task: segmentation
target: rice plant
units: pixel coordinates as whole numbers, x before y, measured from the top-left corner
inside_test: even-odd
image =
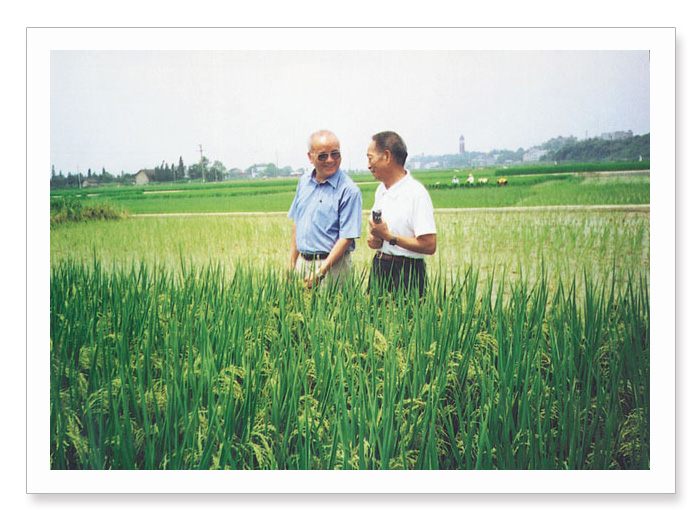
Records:
[[[145,261],[106,266],[97,257],[90,263],[67,259],[53,263],[51,270],[51,393],[51,469],[631,469],[649,469],[649,293],[646,273],[631,269],[588,276],[584,270],[576,282],[553,275],[543,261],[536,273],[517,276],[495,269],[483,277],[478,266],[466,267],[448,277],[435,270],[424,298],[411,294],[388,297],[368,284],[363,270],[341,290],[309,291],[276,269],[255,269],[241,262],[230,269],[220,263],[195,264],[182,255],[178,268]]]

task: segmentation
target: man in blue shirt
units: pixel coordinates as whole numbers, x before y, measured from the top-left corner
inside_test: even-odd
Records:
[[[360,190],[350,178],[340,169],[341,157],[339,140],[331,131],[320,130],[310,136],[307,155],[314,166],[312,173],[301,176],[288,215],[293,221],[289,270],[301,273],[308,288],[323,283],[342,284],[343,278],[349,273],[351,266],[350,252],[355,249],[355,240],[361,236],[362,216],[362,199]]]

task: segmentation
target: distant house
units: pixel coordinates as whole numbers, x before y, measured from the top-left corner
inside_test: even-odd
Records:
[[[262,177],[266,174],[268,166],[269,165],[263,164],[261,165],[255,165],[250,169],[250,173],[252,178],[257,178]]]
[[[527,150],[523,155],[523,162],[536,162],[540,160],[543,156],[547,154],[547,151],[538,147],[534,147]]]
[[[89,177],[82,180],[81,187],[85,188],[88,187],[95,187],[99,186],[99,182],[94,178],[93,177]]]
[[[494,165],[496,161],[494,157],[489,154],[482,153],[473,158],[472,162],[475,166],[480,167],[489,166]]]
[[[407,162],[407,166],[409,170],[418,170],[422,169],[422,163],[418,160],[410,160]]]
[[[137,172],[134,178],[136,185],[146,185],[155,180],[155,170],[151,169],[142,169]]]
[[[613,139],[615,140],[619,139],[630,138],[634,136],[633,131],[629,130],[627,131],[617,131],[613,133]]]
[[[627,131],[617,131],[609,133],[605,133],[601,134],[600,138],[607,140],[615,140],[634,137],[633,131],[629,130]]]

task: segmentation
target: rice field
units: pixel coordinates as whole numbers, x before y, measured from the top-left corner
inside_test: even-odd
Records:
[[[415,172],[413,176],[430,189],[434,206],[441,209],[555,205],[626,204],[648,204],[650,199],[650,174],[643,172],[637,174],[559,173],[511,175],[504,169],[474,171],[474,176],[487,178],[489,182],[483,186],[466,187],[465,182],[469,171],[457,172],[462,182],[459,189],[450,188],[454,170],[425,171]],[[153,186],[102,187],[83,190],[57,190],[50,193],[54,201],[74,197],[94,203],[112,204],[115,208],[135,214],[274,211],[287,212],[293,199],[298,178],[281,178],[279,179],[229,181],[217,183],[163,183]],[[378,182],[369,174],[352,176],[362,193],[364,210],[370,210]],[[496,181],[507,175],[508,187],[499,188]],[[435,189],[438,184],[442,189]]]
[[[134,218],[123,221],[68,225],[51,231],[51,469],[648,469],[650,465],[649,412],[649,212],[575,211],[438,211],[439,251],[428,262],[430,289],[425,297],[386,298],[378,287],[368,287],[366,273],[371,253],[361,240],[354,255],[355,280],[342,290],[308,291],[284,273],[291,225],[284,215]]]
[[[449,277],[468,266],[485,273],[505,270],[507,274],[537,274],[542,263],[568,283],[585,270],[591,273],[606,270],[615,264],[620,269],[649,270],[649,210],[526,210],[518,211],[482,210],[474,211],[436,210],[435,220],[439,230],[437,253],[426,262],[429,271],[442,272]],[[254,215],[138,217],[119,221],[90,222],[63,226],[51,230],[50,255],[52,264],[70,260],[91,264],[97,258],[104,269],[134,263],[157,264],[176,271],[183,261],[196,264],[215,262],[231,273],[239,265],[264,266],[276,271],[286,267],[290,243],[291,223],[284,212]],[[365,228],[353,255],[355,267],[361,271],[369,266],[373,252],[366,246]]]

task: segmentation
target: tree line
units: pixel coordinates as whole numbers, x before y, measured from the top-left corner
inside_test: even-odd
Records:
[[[613,139],[593,138],[582,141],[570,142],[555,150],[550,151],[540,160],[548,162],[586,162],[650,160],[650,133],[645,135],[628,137],[620,139]]]
[[[650,160],[650,134],[614,139],[595,138],[579,141],[574,137],[559,137],[548,141],[539,147],[548,152],[540,158],[540,162],[550,163],[575,162],[632,161],[641,159],[646,161]],[[232,178],[242,178],[260,176],[286,176],[292,174],[292,168],[288,166],[281,168],[272,163],[260,163],[252,165],[245,170],[235,169],[228,170],[218,159],[212,162],[205,155],[201,160],[186,167],[181,156],[177,165],[164,162],[152,168],[154,182],[172,182],[201,181],[203,174],[205,182],[214,182]],[[523,161],[525,151],[520,147],[517,151],[505,150],[493,150],[487,154],[480,152],[468,152],[436,156],[428,155],[412,158],[424,164],[435,161],[440,163],[440,167],[460,167],[478,164],[486,155],[493,158],[492,164],[518,163]],[[90,178],[98,184],[116,183],[130,185],[135,183],[135,174],[125,173],[114,175],[103,168],[99,173],[88,168],[87,174],[56,172],[52,165],[51,174],[51,189],[76,188]]]
[[[181,156],[177,165],[173,163],[169,164],[164,161],[151,169],[154,182],[174,182],[201,179],[204,173],[206,181],[222,180],[227,173],[223,164],[218,160],[210,164],[209,159],[205,157],[199,162],[186,167]],[[116,183],[126,185],[134,184],[136,173],[123,173],[116,175],[106,171],[103,166],[101,174],[88,168],[87,173],[75,173],[69,172],[65,176],[61,170],[57,173],[52,165],[50,189],[71,188],[76,188],[90,180],[100,184]]]
[[[544,152],[538,161],[544,163],[579,162],[602,162],[637,161],[640,157],[647,162],[650,158],[650,134],[611,139],[599,137],[579,141],[575,136],[564,137],[560,136],[549,140],[536,147]],[[433,163],[439,164],[439,168],[452,168],[469,166],[515,164],[525,162],[526,151],[521,147],[514,151],[505,149],[494,149],[489,152],[482,152],[466,151],[459,154],[431,155],[424,155],[410,157],[410,162],[416,162],[422,165]]]
[[[174,182],[201,181],[204,175],[204,182],[215,182],[230,179],[260,176],[289,176],[294,171],[290,165],[280,168],[272,163],[257,163],[243,170],[235,168],[228,170],[220,160],[211,161],[204,155],[199,162],[186,166],[180,156],[178,164],[164,162],[150,169],[153,182]],[[69,173],[65,176],[62,171],[56,172],[52,165],[50,189],[77,188],[85,184],[88,179],[98,184],[118,183],[124,185],[131,185],[135,183],[136,173],[122,173],[118,176],[108,172],[104,169],[99,173],[88,168],[87,173]]]

